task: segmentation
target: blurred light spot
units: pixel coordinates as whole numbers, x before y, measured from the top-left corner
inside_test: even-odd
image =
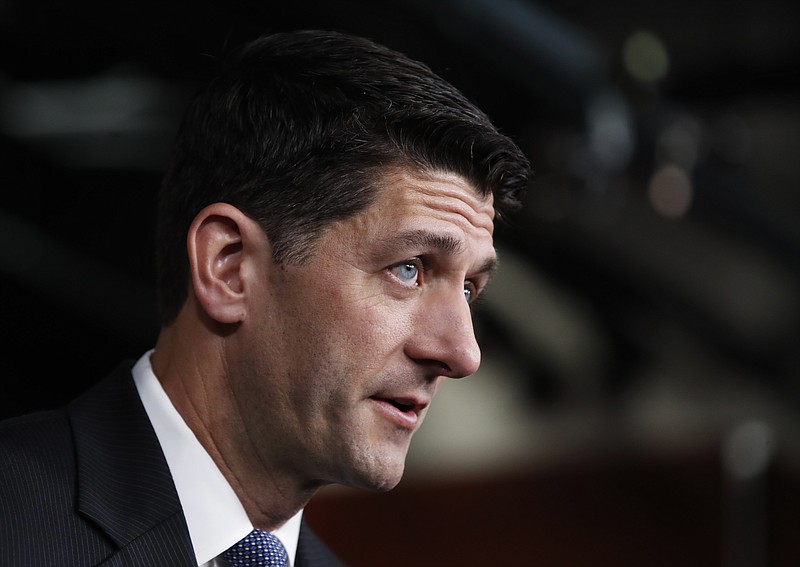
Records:
[[[132,67],[121,67],[104,74],[80,80],[21,82],[6,81],[0,89],[0,132],[49,156],[59,163],[74,167],[93,167],[162,168],[184,104],[188,98],[184,90],[176,84],[163,82]]]
[[[686,115],[676,120],[661,132],[657,140],[656,156],[659,163],[676,163],[688,171],[693,170],[700,157],[701,147],[703,136],[703,128],[694,117]]]
[[[724,440],[722,448],[722,460],[726,471],[739,480],[748,480],[763,474],[768,466],[774,451],[774,436],[772,428],[764,421],[755,419],[748,421],[734,428]]]
[[[625,103],[616,93],[602,93],[592,100],[587,109],[587,121],[589,133],[589,144],[591,153],[602,167],[608,170],[620,170],[628,164],[633,151],[634,143],[634,137],[631,116]]]
[[[648,197],[653,208],[663,216],[671,218],[680,218],[686,214],[690,206],[692,199],[693,188],[688,175],[684,169],[676,165],[664,165],[656,171],[651,178],[648,185]]]
[[[667,75],[669,67],[669,57],[665,46],[659,37],[648,31],[637,31],[627,38],[623,47],[623,60],[626,69],[634,78],[642,82],[651,83],[661,80]]]
[[[158,128],[161,124],[161,116],[157,113],[160,93],[158,84],[150,78],[119,75],[109,75],[88,80],[19,84],[7,89],[3,95],[0,108],[3,130],[17,137],[34,137],[117,131],[133,129]]]

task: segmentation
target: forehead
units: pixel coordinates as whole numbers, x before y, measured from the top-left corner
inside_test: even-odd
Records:
[[[454,260],[458,258],[471,265],[485,266],[495,261],[496,255],[493,244],[494,213],[493,196],[483,197],[462,177],[446,173],[419,173],[404,169],[389,171],[378,183],[378,195],[367,209],[351,217],[335,223],[328,228],[316,250],[331,257],[356,258],[369,264],[402,259],[395,256],[426,254],[436,251]]]
[[[379,184],[380,190],[378,198],[366,212],[366,216],[379,217],[397,222],[412,221],[416,217],[426,218],[428,222],[441,221],[453,223],[469,233],[488,233],[489,237],[493,234],[495,213],[492,194],[482,197],[473,186],[460,176],[443,172],[423,173],[402,169],[389,171]]]

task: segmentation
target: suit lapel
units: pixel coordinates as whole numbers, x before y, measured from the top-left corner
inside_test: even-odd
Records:
[[[77,457],[78,511],[94,521],[123,551],[122,556],[164,564],[164,559],[172,558],[170,565],[196,565],[195,559],[182,510],[165,458],[139,397],[130,373],[130,365],[125,365],[70,405],[68,411],[74,432]]]

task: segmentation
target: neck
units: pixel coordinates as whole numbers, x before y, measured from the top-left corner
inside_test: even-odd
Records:
[[[293,475],[266,459],[259,445],[269,442],[257,438],[244,426],[236,401],[231,392],[224,337],[208,333],[197,333],[198,325],[184,325],[180,319],[162,331],[152,357],[152,369],[173,405],[220,470],[238,497],[254,527],[267,531],[277,529],[304,507],[319,487],[321,483],[303,484]]]

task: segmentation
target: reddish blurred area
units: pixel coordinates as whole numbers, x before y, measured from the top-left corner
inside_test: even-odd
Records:
[[[730,531],[728,514],[732,505],[717,456],[705,452],[669,458],[612,459],[525,468],[469,478],[403,481],[395,490],[384,494],[371,494],[336,488],[320,494],[307,508],[306,516],[310,524],[351,567],[457,566],[461,567],[511,565],[589,567],[628,567],[655,566],[706,567],[723,564],[724,541]],[[766,542],[769,565],[787,567],[800,565],[800,545],[796,536],[800,531],[800,483],[795,476],[777,466],[768,473],[765,486],[767,498]]]

